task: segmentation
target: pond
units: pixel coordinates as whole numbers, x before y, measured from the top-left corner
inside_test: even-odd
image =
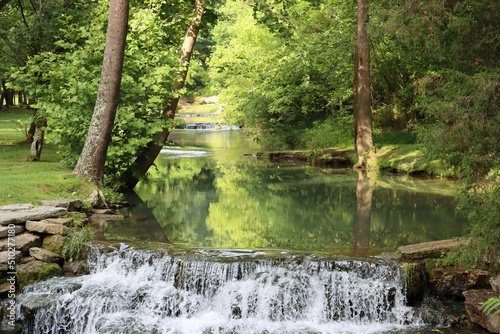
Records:
[[[189,247],[235,249],[265,249],[320,252],[338,255],[374,255],[393,250],[402,245],[451,238],[462,235],[467,222],[465,216],[456,209],[453,196],[456,184],[452,181],[385,175],[369,178],[349,169],[325,169],[272,163],[258,155],[262,150],[240,131],[196,131],[180,130],[171,134],[172,146],[164,148],[156,162],[157,168],[152,170],[148,181],[139,183],[130,199],[135,205],[121,212],[128,217],[123,222],[106,225],[100,236],[103,240],[137,242],[167,240],[175,244]]]

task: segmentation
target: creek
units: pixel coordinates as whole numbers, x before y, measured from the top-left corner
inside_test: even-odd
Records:
[[[123,210],[124,220],[103,224],[97,233],[98,244],[92,246],[88,260],[91,274],[85,276],[55,278],[29,286],[18,297],[18,312],[24,319],[24,333],[263,333],[406,333],[423,332],[447,325],[449,311],[441,303],[429,298],[419,307],[408,307],[405,295],[405,276],[398,263],[387,260],[384,254],[406,244],[450,238],[461,235],[467,220],[454,208],[452,182],[435,179],[419,179],[386,175],[371,181],[349,169],[331,170],[272,163],[258,156],[263,151],[239,131],[205,131],[177,130],[171,136],[172,144],[164,148],[148,181],[139,183],[130,198],[134,205]]]

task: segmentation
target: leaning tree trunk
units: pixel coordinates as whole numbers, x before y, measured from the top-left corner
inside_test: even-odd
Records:
[[[160,152],[170,132],[168,128],[164,128],[162,132],[156,134],[156,140],[152,140],[148,145],[138,152],[137,158],[128,170],[123,174],[121,178],[126,188],[131,189],[137,184],[141,176],[145,175],[148,170],[153,164]],[[178,77],[175,83],[174,90],[179,90],[183,88],[187,74],[192,53],[201,24],[204,11],[204,5],[203,0],[196,0],[193,17],[188,28],[182,48],[179,63],[184,69],[178,73]],[[177,107],[180,97],[172,98],[167,101],[167,107],[164,108],[163,113],[167,118],[174,118]]]
[[[110,141],[118,104],[124,58],[128,22],[129,4],[129,0],[110,0],[109,17],[103,63],[97,98],[90,126],[82,152],[75,167],[73,172],[78,176],[82,176],[98,184],[102,184],[104,176],[104,167],[108,148]]]
[[[36,121],[34,134],[32,138],[30,153],[27,159],[29,161],[40,161],[41,154],[43,146],[44,136],[44,129],[47,124],[46,120],[44,119],[40,119]]]
[[[358,162],[354,167],[362,168],[366,167],[368,161],[373,152],[372,120],[371,105],[370,80],[370,58],[369,41],[367,33],[366,24],[369,20],[368,11],[369,0],[358,0],[357,25],[357,39],[355,52],[354,103],[355,133],[355,146],[358,156]]]

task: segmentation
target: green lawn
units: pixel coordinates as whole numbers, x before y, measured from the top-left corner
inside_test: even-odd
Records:
[[[60,163],[60,158],[57,152],[57,147],[45,144],[42,153],[40,162],[30,162],[26,161],[31,145],[23,142],[26,138],[24,132],[18,127],[18,120],[28,120],[33,112],[18,108],[12,108],[5,110],[0,110],[0,205],[15,203],[28,203],[39,204],[41,200],[52,199],[87,198],[95,187],[76,177],[71,173],[70,168]]]

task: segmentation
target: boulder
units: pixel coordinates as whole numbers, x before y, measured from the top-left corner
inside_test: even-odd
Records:
[[[416,263],[402,263],[402,267],[405,271],[406,275],[406,293],[408,305],[413,306],[419,304],[422,300],[424,296],[427,285],[427,280],[425,272],[425,267],[423,263],[420,262]]]
[[[56,234],[54,235],[49,235],[43,238],[42,247],[48,250],[57,254],[62,255],[63,250],[65,241],[66,241],[66,237]]]
[[[500,296],[500,274],[499,276],[493,277],[490,278],[490,284],[493,290],[499,298]]]
[[[487,290],[482,289],[480,290],[472,290],[464,291],[463,294],[465,298],[465,306],[466,310],[471,322],[478,324],[482,327],[493,333],[500,333],[500,314],[494,315],[496,316],[489,315],[483,312],[484,307],[481,305],[490,298],[496,296],[495,292],[489,289]]]
[[[40,236],[29,232],[23,232],[10,240],[11,242],[11,248],[14,243],[16,251],[21,251],[27,253],[30,247],[40,247],[42,240]],[[0,251],[8,251],[9,247],[9,239],[0,239]]]
[[[29,231],[40,233],[48,234],[52,234],[67,235],[70,231],[71,233],[71,229],[59,223],[52,223],[48,221],[42,220],[44,221],[27,221],[26,224],[26,229]]]
[[[11,233],[8,231],[12,229],[13,228],[11,228],[7,226],[0,226],[0,238],[7,238]],[[23,225],[15,225],[13,229],[14,230],[14,236],[18,235],[19,234],[25,230],[23,229],[25,229]]]
[[[82,201],[78,199],[70,199],[68,200],[45,200],[41,201],[42,205],[49,206],[60,207],[65,208],[69,211],[77,211],[81,209],[83,205]]]
[[[439,258],[445,253],[449,252],[453,248],[465,244],[469,241],[462,239],[449,239],[440,241],[428,242],[404,246],[398,247],[401,254],[401,261],[405,262],[409,262],[420,261],[425,259],[434,258]]]
[[[88,266],[85,261],[73,261],[71,262],[65,262],[63,266],[63,272],[64,276],[80,276],[85,275],[90,273],[89,267]]]
[[[12,205],[8,205],[0,206],[0,211],[12,211],[27,210],[32,209],[34,206],[31,204],[10,204]]]
[[[36,259],[44,262],[55,263],[59,262],[63,259],[62,258],[61,256],[55,253],[40,247],[31,247],[29,251],[30,256],[34,257]]]
[[[1,251],[0,254],[0,271],[15,271],[15,264],[19,263],[21,259],[22,255],[22,251],[15,251],[13,254],[11,251],[11,258],[9,258],[9,252],[7,251]],[[9,266],[8,260],[14,260],[14,262],[13,266]]]
[[[54,263],[47,263],[40,261],[33,261],[28,263],[17,266],[17,280],[18,284],[21,289],[28,285],[32,284],[38,281],[44,280],[53,277],[62,275],[62,269],[58,264]]]
[[[21,224],[29,220],[39,220],[47,218],[61,216],[67,214],[68,210],[65,208],[49,206],[41,206],[25,210],[15,211],[0,211],[0,225],[17,224]]]
[[[463,297],[462,292],[469,289],[476,289],[489,288],[489,273],[486,271],[474,269],[470,270],[455,268],[442,268],[438,267],[431,270],[429,281],[429,286],[432,292],[442,297],[462,299]]]

